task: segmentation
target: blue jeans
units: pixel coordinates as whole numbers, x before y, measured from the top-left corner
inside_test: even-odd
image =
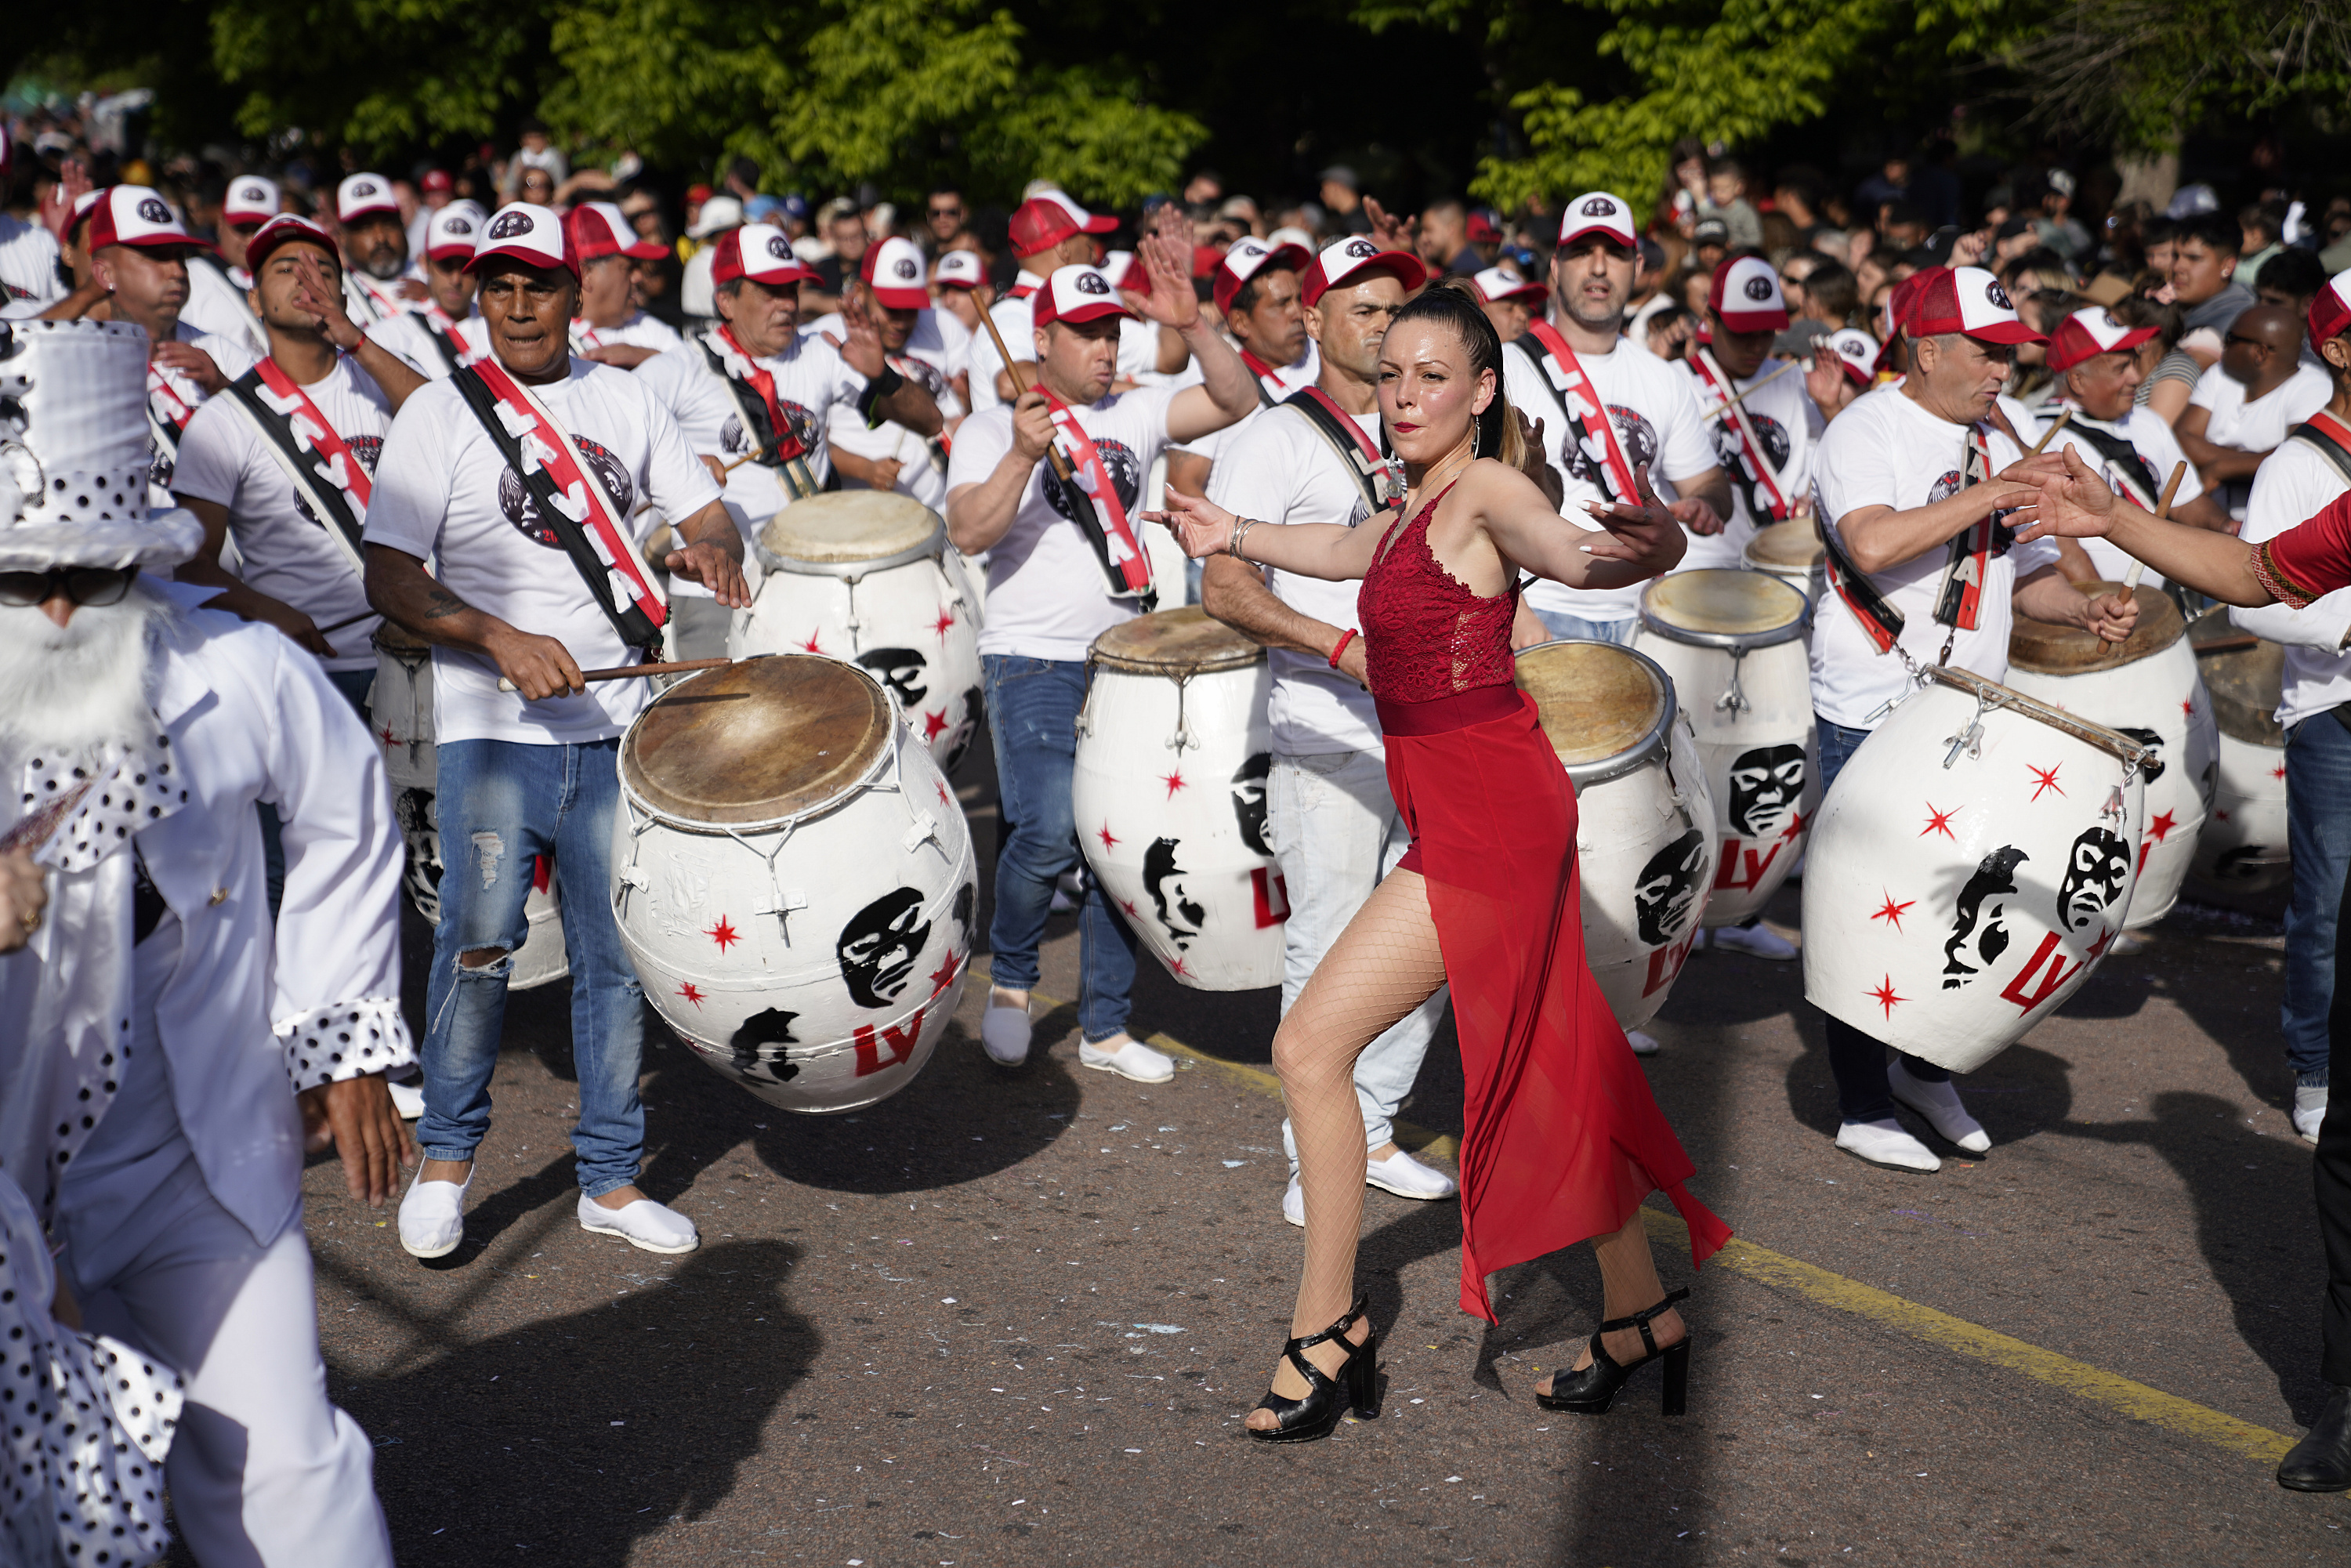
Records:
[[[2285,754],[2293,881],[2285,924],[2285,986],[2281,1021],[2285,1053],[2300,1086],[2328,1084],[2328,1014],[2335,988],[2337,919],[2351,850],[2351,734],[2330,714],[2317,714],[2296,724],[2288,736]]]
[[[1832,1017],[1824,1019],[1832,1073],[1838,1086],[1841,1113],[1845,1123],[1891,1119],[1896,1110],[1886,1076],[1886,1046],[1860,1030]],[[1869,730],[1836,725],[1815,713],[1823,801],[1843,768],[1870,734]],[[1920,1082],[1947,1082],[1950,1075],[1948,1070],[1906,1052],[1897,1052],[1907,1073]]]
[[[1057,878],[1081,862],[1071,802],[1076,720],[1086,694],[1088,676],[1085,664],[989,653],[982,659],[986,705],[995,753],[1002,824],[995,880],[995,905],[990,930],[993,984],[1011,990],[1032,990],[1040,977],[1039,955]],[[1100,1042],[1123,1032],[1130,1012],[1137,940],[1089,875],[1081,916],[1080,1028],[1086,1041]]]
[[[617,739],[571,745],[475,740],[443,743],[438,749],[437,809],[444,862],[422,1053],[426,1109],[416,1139],[427,1159],[469,1161],[491,1126],[489,1084],[496,1063],[512,956],[529,933],[525,908],[536,856],[549,855],[557,863],[571,985],[572,1052],[580,1109],[573,1137],[579,1184],[586,1197],[597,1197],[636,1182],[643,1147],[643,1112],[637,1093],[644,1044],[643,992],[622,944],[608,894],[613,817],[618,805]],[[461,966],[460,955],[483,949],[504,949],[496,962],[476,967]]]
[[[1625,645],[1630,643],[1639,624],[1637,618],[1593,620],[1565,612],[1550,612],[1530,605],[1531,609],[1554,639],[1594,640]]]

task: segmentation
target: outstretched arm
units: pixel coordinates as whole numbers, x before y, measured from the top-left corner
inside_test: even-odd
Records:
[[[2230,535],[2160,518],[2117,497],[2069,445],[2060,455],[2043,456],[2028,465],[2039,487],[2038,501],[2021,513],[2032,520],[2017,533],[2020,542],[2043,538],[2106,538],[2117,548],[2164,576],[2233,605],[2257,607],[2273,602],[2274,597],[2253,572],[2253,547]]]
[[[1479,509],[1479,520],[1507,562],[1571,587],[1595,589],[1625,586],[1663,574],[1677,564],[1687,546],[1682,526],[1653,490],[1646,465],[1635,473],[1640,506],[1586,504],[1585,510],[1600,527],[1591,530],[1566,521],[1537,486],[1519,471],[1491,462],[1476,464],[1465,478],[1465,495]]]
[[[1246,520],[1200,497],[1185,495],[1169,485],[1166,509],[1140,513],[1142,520],[1167,525],[1188,557],[1196,559],[1229,552],[1250,563],[1330,580],[1348,580],[1364,577],[1387,530],[1366,526],[1353,528],[1332,524],[1294,524],[1247,528],[1239,552],[1230,551],[1233,534]]]

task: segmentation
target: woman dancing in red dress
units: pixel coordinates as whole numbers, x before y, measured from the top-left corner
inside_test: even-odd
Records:
[[[1384,337],[1379,372],[1381,413],[1409,483],[1401,523],[1385,530],[1313,524],[1263,528],[1172,489],[1165,521],[1194,558],[1217,552],[1327,580],[1363,580],[1359,610],[1391,785],[1415,844],[1340,936],[1280,1026],[1272,1049],[1298,1144],[1306,1218],[1305,1263],[1289,1340],[1268,1396],[1247,1422],[1255,1437],[1284,1442],[1325,1437],[1346,1409],[1374,1416],[1375,1337],[1353,1287],[1366,1166],[1352,1069],[1364,1046],[1449,979],[1467,1082],[1460,1304],[1492,1322],[1486,1274],[1592,1239],[1604,1281],[1604,1322],[1578,1365],[1537,1386],[1544,1407],[1600,1414],[1634,1367],[1665,1357],[1667,1413],[1681,1410],[1689,1337],[1659,1280],[1637,1209],[1649,1191],[1664,1189],[1688,1223],[1694,1262],[1719,1248],[1730,1232],[1681,1186],[1693,1173],[1583,958],[1573,789],[1514,676],[1509,637],[1521,568],[1574,587],[1620,587],[1669,570],[1684,550],[1683,531],[1641,479],[1643,507],[1591,507],[1599,529],[1569,525],[1515,465],[1520,434],[1500,385],[1499,340],[1479,306],[1441,287],[1403,307]]]

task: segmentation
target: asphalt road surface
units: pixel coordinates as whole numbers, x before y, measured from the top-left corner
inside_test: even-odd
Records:
[[[1649,1079],[1698,1167],[1691,1186],[1741,1238],[1697,1277],[1661,1213],[1659,1254],[1668,1282],[1695,1284],[1690,1413],[1663,1420],[1652,1367],[1599,1419],[1541,1412],[1531,1385],[1571,1357],[1599,1315],[1598,1274],[1583,1248],[1499,1276],[1496,1330],[1457,1312],[1458,1207],[1369,1193],[1361,1272],[1383,1340],[1384,1411],[1320,1444],[1271,1448],[1242,1434],[1284,1337],[1301,1234],[1281,1221],[1280,1110],[1265,1072],[1277,998],[1181,990],[1146,959],[1134,1023],[1189,1048],[1172,1083],[1150,1088],[1078,1067],[1072,1010],[1052,1011],[1024,1071],[996,1071],[977,1050],[978,981],[924,1075],[866,1113],[820,1120],[777,1112],[717,1079],[667,1037],[648,1057],[649,1190],[702,1227],[697,1253],[664,1259],[580,1231],[574,1218],[565,987],[514,997],[464,1247],[442,1266],[419,1265],[321,1161],[307,1182],[331,1392],[375,1439],[378,1481],[402,1563],[947,1565],[1089,1564],[2273,1563],[2351,1557],[2351,1500],[2282,1492],[2268,1469],[2315,1409],[2319,1273],[2305,1146],[2292,1135],[2276,1033],[2282,947],[2273,916],[2190,910],[2165,923],[2143,956],[2111,959],[2062,1013],[1964,1084],[1995,1146],[1926,1177],[1869,1168],[1833,1148],[1835,1106],[1817,1016],[1802,1005],[1800,966],[1698,953],[1662,1016]],[[1459,1060],[1443,1034],[1404,1114],[1439,1140],[1460,1130]],[[996,821],[984,755],[964,782],[987,885]],[[1042,991],[1075,996],[1076,923],[1055,919]],[[411,917],[411,990],[421,989],[423,931]],[[1773,911],[1792,931],[1794,890]]]

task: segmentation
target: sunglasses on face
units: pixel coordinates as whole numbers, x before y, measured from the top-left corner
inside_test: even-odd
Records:
[[[958,218],[963,215],[964,209],[959,205],[953,206],[932,206],[928,208],[928,215],[934,218]]]
[[[14,607],[35,606],[60,594],[77,606],[110,606],[123,600],[139,570],[136,566],[125,568],[71,567],[43,571],[0,571],[0,603]]]

